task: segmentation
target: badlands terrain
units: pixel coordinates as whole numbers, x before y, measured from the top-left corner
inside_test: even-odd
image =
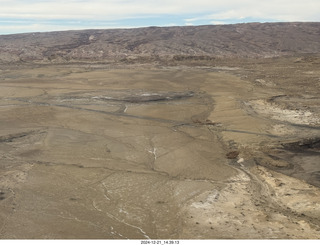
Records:
[[[0,37],[0,239],[7,239],[284,239],[320,239],[320,23],[252,23],[234,25],[160,28],[156,27],[114,30],[94,30],[6,35]]]

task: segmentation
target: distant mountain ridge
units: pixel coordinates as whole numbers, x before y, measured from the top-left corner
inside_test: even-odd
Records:
[[[252,23],[242,24],[172,27],[152,27],[128,29],[91,30],[20,34],[8,35],[0,35],[0,63],[30,62],[34,63],[71,62],[132,62],[142,60],[157,60],[166,59],[170,60],[197,59],[213,59],[217,57],[272,57],[301,54],[320,54],[320,22],[299,23]]]

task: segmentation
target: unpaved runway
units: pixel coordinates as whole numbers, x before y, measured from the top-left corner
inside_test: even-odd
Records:
[[[0,84],[0,162],[0,238],[42,238],[161,239],[194,238],[198,239],[231,238],[320,238],[320,195],[316,178],[309,178],[306,172],[316,174],[319,148],[317,144],[310,150],[315,158],[309,159],[307,171],[301,170],[300,155],[287,158],[282,147],[309,135],[319,137],[319,125],[315,108],[307,123],[311,127],[300,130],[299,126],[306,124],[289,121],[272,112],[275,105],[257,104],[279,94],[280,85],[269,86],[251,81],[251,73],[244,78],[245,68],[223,68],[219,69],[175,67],[146,68],[129,66],[125,69],[102,67],[95,69],[88,67],[56,65],[2,70]],[[289,170],[292,165],[300,167],[300,175]],[[308,184],[298,179],[311,180]]]

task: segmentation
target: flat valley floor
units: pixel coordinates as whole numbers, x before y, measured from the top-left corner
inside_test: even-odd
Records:
[[[170,66],[160,65],[114,65],[100,64],[6,65],[0,69],[0,238],[5,239],[234,239],[320,239],[320,233],[320,59],[314,56],[252,60],[221,60],[216,64],[197,65],[179,64]]]

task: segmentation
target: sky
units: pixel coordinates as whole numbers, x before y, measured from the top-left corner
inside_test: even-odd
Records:
[[[202,0],[0,0],[0,34],[7,34],[33,32],[40,32],[70,30],[94,29],[129,28],[153,26],[177,26],[198,25],[246,23],[251,22],[293,22],[297,21],[308,22],[320,22],[320,0]]]

